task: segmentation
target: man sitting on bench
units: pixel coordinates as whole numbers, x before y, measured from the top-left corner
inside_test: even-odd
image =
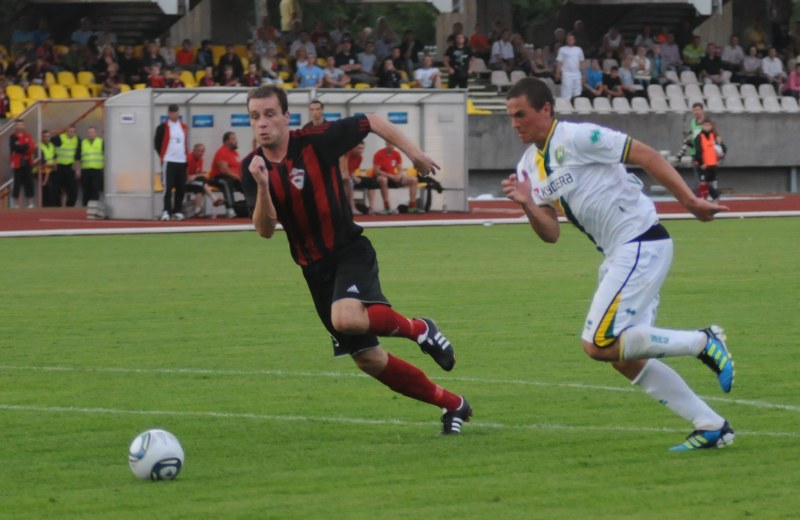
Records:
[[[392,143],[386,141],[384,148],[375,153],[373,160],[374,174],[377,179],[380,186],[384,204],[384,212],[389,215],[395,212],[390,208],[388,188],[393,188],[408,187],[409,193],[409,203],[408,207],[410,213],[419,213],[424,212],[416,207],[417,197],[417,187],[418,179],[403,173],[401,166],[402,162],[401,154],[397,151]]]
[[[229,131],[223,135],[223,144],[217,151],[214,156],[211,169],[209,173],[209,184],[218,188],[223,192],[228,217],[233,218],[237,216],[234,207],[234,191],[242,192],[240,164],[240,159],[237,150],[238,146],[236,133]]]

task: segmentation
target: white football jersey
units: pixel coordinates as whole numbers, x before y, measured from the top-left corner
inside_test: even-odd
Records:
[[[517,179],[530,178],[533,202],[539,206],[547,205],[562,211],[570,221],[591,239],[600,251],[608,254],[617,246],[636,238],[658,222],[654,204],[642,191],[642,184],[637,177],[627,172],[623,164],[627,159],[632,141],[626,134],[590,123],[571,123],[554,120],[543,151],[533,144],[524,154],[517,167]]]

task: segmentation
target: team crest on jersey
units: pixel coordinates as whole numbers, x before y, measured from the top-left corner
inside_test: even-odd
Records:
[[[296,189],[301,190],[303,189],[305,180],[305,170],[301,169],[293,168],[289,174],[289,179],[291,183]]]
[[[555,157],[557,161],[559,164],[563,163],[563,162],[565,158],[565,147],[562,145],[557,148],[555,152]]]

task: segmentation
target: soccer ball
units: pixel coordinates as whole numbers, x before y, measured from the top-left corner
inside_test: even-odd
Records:
[[[177,477],[184,462],[184,452],[178,439],[172,433],[159,429],[152,429],[141,433],[135,437],[129,448],[129,465],[135,476],[143,480],[171,480]]]

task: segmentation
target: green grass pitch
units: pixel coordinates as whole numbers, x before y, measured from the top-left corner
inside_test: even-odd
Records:
[[[476,412],[460,437],[439,437],[438,409],[399,396],[359,373],[349,359],[332,359],[329,337],[317,319],[299,269],[291,261],[283,233],[268,242],[251,233],[5,239],[0,241],[0,435],[0,519],[276,518],[377,519],[470,518],[502,519],[797,518],[800,501],[796,492],[800,441],[799,327],[800,244],[797,218],[666,223],[675,241],[675,262],[662,294],[658,325],[675,328],[700,328],[716,321],[726,328],[738,371],[733,393],[722,394],[711,371],[693,358],[667,361],[737,429],[736,443],[728,449],[679,454],[666,451],[689,433],[690,427],[606,366],[587,358],[580,347],[579,334],[602,258],[579,232],[565,225],[558,245],[543,244],[523,225],[366,230],[378,252],[384,291],[401,314],[434,317],[455,346],[458,362],[454,372],[444,373],[410,341],[391,338],[383,343],[388,350],[422,368],[437,382],[469,398]],[[138,482],[127,467],[127,448],[136,433],[157,426],[176,433],[186,451],[186,464],[176,482]]]

